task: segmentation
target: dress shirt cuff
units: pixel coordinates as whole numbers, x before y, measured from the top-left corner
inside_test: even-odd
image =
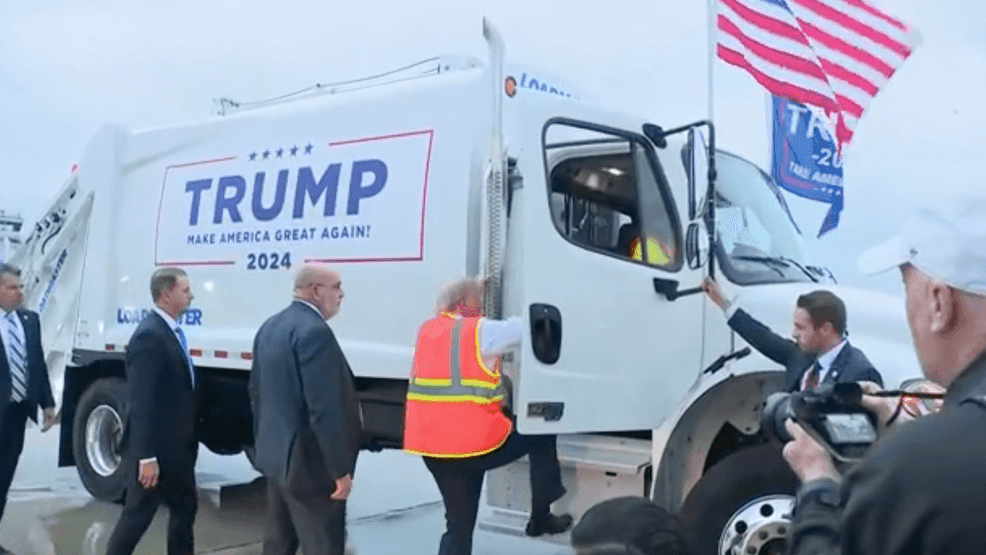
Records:
[[[143,464],[157,461],[156,457],[152,457],[150,458],[144,459],[140,459],[139,463]]]
[[[512,349],[522,341],[524,330],[522,317],[511,317],[505,320],[493,320],[485,318],[481,319],[479,325],[479,338],[481,355],[485,357],[498,356]]]
[[[724,309],[724,314],[727,321],[732,318],[732,317],[740,307],[734,298],[733,300],[728,300]]]

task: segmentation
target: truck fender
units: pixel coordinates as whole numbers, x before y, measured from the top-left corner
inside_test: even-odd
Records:
[[[780,371],[756,371],[734,376],[724,368],[722,377],[708,383],[684,400],[677,412],[653,433],[653,461],[659,461],[652,486],[651,499],[673,511],[678,510],[691,490],[705,472],[711,454],[720,460],[730,453],[712,453],[717,438],[727,423],[744,436],[755,436],[759,433],[762,402],[768,394],[781,388],[784,373]]]

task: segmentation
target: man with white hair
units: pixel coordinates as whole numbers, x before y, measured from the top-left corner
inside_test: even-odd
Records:
[[[520,344],[523,333],[522,321],[518,316],[501,322],[483,317],[482,308],[483,281],[466,278],[450,286],[440,294],[437,315],[422,325],[417,338],[405,408],[404,451],[423,456],[426,465],[435,478],[445,504],[447,529],[440,542],[439,555],[470,555],[484,476],[487,470],[504,465],[525,455],[529,455],[532,511],[526,530],[527,535],[557,534],[569,529],[573,520],[570,515],[552,515],[549,505],[564,495],[554,435],[520,435],[515,432],[512,421],[504,414],[499,356]]]
[[[915,419],[896,418],[892,431],[878,441],[863,460],[841,477],[828,454],[796,424],[789,421],[786,426],[795,439],[784,447],[784,455],[803,483],[798,493],[789,553],[866,555],[978,553],[983,551],[982,527],[986,518],[986,331],[986,196],[920,209],[897,237],[863,255],[859,265],[868,274],[899,267],[905,285],[907,318],[924,376],[948,390],[939,412]],[[890,410],[875,410],[884,424]],[[871,406],[881,406],[871,397],[865,397]]]

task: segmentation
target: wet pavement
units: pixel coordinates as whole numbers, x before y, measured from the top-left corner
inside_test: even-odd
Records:
[[[58,426],[43,435],[36,426],[27,429],[25,445],[0,527],[0,544],[18,555],[102,555],[120,513],[121,506],[96,501],[84,490],[74,467],[57,468]],[[348,508],[349,543],[357,555],[435,555],[444,525],[443,508],[435,484],[420,459],[393,450],[379,453],[361,452]],[[244,456],[217,456],[202,447],[197,467],[200,501],[195,527],[196,553],[219,555],[259,555],[266,513],[263,484]],[[564,546],[565,536],[556,537],[553,541],[537,540],[477,529],[473,555],[566,555],[572,552]],[[167,511],[162,508],[134,553],[152,555],[165,554]]]

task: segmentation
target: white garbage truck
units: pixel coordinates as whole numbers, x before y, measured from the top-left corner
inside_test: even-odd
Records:
[[[440,57],[425,74],[357,82],[185,124],[143,130],[107,125],[92,139],[79,165],[11,262],[22,266],[29,308],[41,312],[45,345],[61,420],[58,465],[75,465],[85,487],[99,500],[120,500],[124,487],[118,444],[126,407],[124,354],[128,338],[150,307],[149,277],[161,266],[184,267],[193,284],[194,304],[181,319],[199,377],[199,440],[215,454],[249,453],[253,438],[247,384],[253,336],[262,322],[289,302],[293,270],[305,263],[330,265],[340,272],[345,295],[342,311],[331,323],[355,372],[366,424],[363,444],[369,449],[401,448],[404,398],[417,327],[433,315],[438,289],[458,276],[487,276],[487,315],[522,316],[527,333],[520,348],[505,359],[517,429],[527,434],[557,434],[569,494],[559,503],[577,516],[597,501],[619,495],[642,495],[703,522],[714,552],[766,553],[778,547],[794,485],[783,471],[779,450],[760,433],[759,414],[763,398],[780,387],[782,368],[748,349],[698,287],[710,273],[751,313],[779,331],[787,331],[798,293],[821,287],[833,289],[848,303],[851,340],[868,354],[890,385],[919,374],[899,299],[837,286],[828,272],[809,263],[800,234],[776,186],[756,165],[714,147],[714,129],[707,121],[673,128],[604,107],[528,73],[512,74],[496,31],[484,23],[490,58]],[[521,530],[527,508],[527,480],[523,460],[489,474],[485,528]]]

